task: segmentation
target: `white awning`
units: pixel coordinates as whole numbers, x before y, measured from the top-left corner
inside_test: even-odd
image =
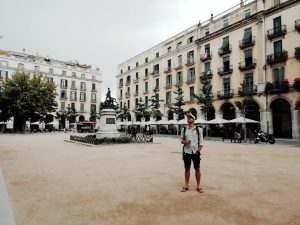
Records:
[[[236,118],[228,121],[228,123],[259,123],[259,121],[254,120],[242,117],[238,117],[240,118]]]
[[[221,124],[228,123],[228,120],[227,120],[220,118],[216,118],[212,120],[205,122],[208,124]]]

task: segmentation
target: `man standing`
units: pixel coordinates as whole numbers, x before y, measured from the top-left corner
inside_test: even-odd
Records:
[[[196,189],[199,193],[203,193],[203,189],[200,185],[201,174],[200,169],[200,152],[203,146],[203,132],[202,128],[196,127],[194,123],[195,119],[195,115],[189,114],[187,116],[188,127],[187,128],[183,128],[181,132],[181,144],[183,144],[183,156],[185,171],[184,175],[185,177],[185,185],[182,189],[181,192],[185,192],[189,190],[189,183],[190,173],[191,161],[193,161],[194,168],[195,170],[195,174],[197,185],[197,189]]]

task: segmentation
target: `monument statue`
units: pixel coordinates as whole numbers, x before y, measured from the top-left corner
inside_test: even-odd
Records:
[[[105,101],[103,103],[101,102],[100,106],[101,110],[106,109],[116,109],[116,99],[112,97],[111,96],[111,92],[109,87],[107,92]]]

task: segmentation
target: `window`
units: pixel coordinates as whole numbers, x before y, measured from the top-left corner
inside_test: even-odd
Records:
[[[66,71],[64,70],[62,70],[62,76],[66,76]]]
[[[123,90],[121,88],[120,93],[120,98],[124,97],[123,96]]]
[[[53,78],[52,77],[48,77],[48,82],[53,82]],[[1,74],[0,76],[1,78]],[[1,72],[1,71],[0,70],[0,72]]]
[[[177,72],[176,77],[176,84],[180,85],[183,84],[182,72],[180,71],[181,72]]]
[[[153,66],[153,73],[155,74],[159,74],[159,64],[157,64]]]
[[[61,106],[60,109],[61,111],[65,111],[65,102],[61,102]]]
[[[145,82],[145,92],[148,92],[148,82]]]
[[[67,99],[67,94],[65,90],[61,90],[60,95],[60,99]]]
[[[120,71],[121,75],[123,72],[122,68]]]
[[[85,74],[81,74],[81,79],[85,79]],[[73,73],[74,73],[75,73],[74,76],[75,77],[76,77],[76,73],[75,72],[72,73],[72,77],[73,75]]]
[[[204,73],[206,75],[211,75],[210,62],[206,62],[204,65],[205,68]]]
[[[128,109],[130,109],[130,99],[129,101],[128,99],[127,104]]]
[[[182,42],[178,42],[176,46],[177,50],[178,49],[182,46]]]
[[[277,41],[273,43],[274,53],[274,57],[280,57],[282,53],[282,40],[278,40],[280,41]]]
[[[128,87],[127,90],[127,95],[130,95],[130,87]]]
[[[252,63],[253,59],[252,61],[252,49],[247,49],[249,50],[244,51],[245,57],[245,65],[246,67],[252,65],[253,61]]]
[[[223,71],[225,72],[230,70],[230,58],[228,57],[224,57],[223,60],[223,68],[224,66]]]
[[[54,74],[54,69],[53,68],[49,68],[49,74]]]
[[[156,53],[156,58],[159,58],[159,52]]]
[[[223,81],[223,86],[224,94],[226,94],[230,93],[230,78],[224,78]]]
[[[273,69],[274,82],[277,83],[282,83],[284,80],[284,67],[281,67]]]
[[[131,78],[132,77],[128,76],[126,78],[126,84],[130,84],[131,80]]]
[[[92,80],[96,80],[96,75],[92,75]]]
[[[280,0],[274,0],[274,6],[276,6],[280,4]]]
[[[166,104],[171,104],[171,91],[167,91],[169,92],[166,92]]]
[[[172,77],[173,76],[169,75],[167,76],[166,77],[166,85],[167,87],[172,85]]]
[[[251,16],[251,12],[250,9],[246,10],[244,13],[244,17],[245,19]]]
[[[95,91],[96,89],[96,84],[94,83],[92,83],[92,90]]]
[[[85,101],[86,99],[86,93],[84,92],[80,92],[80,99],[81,101]]]
[[[171,69],[171,60],[170,58],[167,62],[167,65],[168,69]]]
[[[194,101],[194,87],[189,87],[190,99],[190,101]]]
[[[139,75],[137,71],[136,73],[136,79],[140,78],[139,77]]]
[[[96,104],[91,104],[90,107],[91,112],[96,112]]]
[[[137,108],[138,104],[138,98],[136,98],[135,101],[135,108]]]
[[[193,39],[194,37],[192,35],[190,38],[189,36],[187,43],[189,44],[193,43]]]
[[[86,90],[86,83],[85,82],[81,82],[80,87],[81,90]]]
[[[0,70],[0,79],[6,78],[7,80],[8,78],[8,71],[6,71]],[[49,82],[49,77],[48,80]],[[52,80],[53,82],[53,77]]]
[[[205,36],[208,36],[209,34],[209,28],[206,28],[205,31]]]
[[[140,66],[139,65],[139,62],[136,62],[136,67]]]
[[[249,90],[253,90],[253,73],[247,73],[249,74],[245,74],[245,83],[244,81],[245,87],[245,91]]]
[[[208,45],[205,45],[205,53],[210,54],[210,44],[206,44]]]
[[[281,19],[280,15],[279,17],[273,19],[273,25],[274,31],[274,35],[282,32]]]
[[[128,72],[130,70],[130,66],[128,66]]]
[[[145,96],[145,106],[148,107],[148,96]]]
[[[76,81],[72,80],[71,83],[71,87],[72,89],[76,89]]]
[[[121,110],[123,106],[123,102],[121,100],[120,104],[120,108]]]
[[[68,86],[68,81],[64,79],[61,79],[60,87],[63,88],[67,88]]]
[[[138,94],[139,93],[139,89],[137,84],[135,88],[136,89],[135,92],[135,94]]]
[[[34,69],[35,72],[39,72],[39,66],[35,66]]]
[[[76,91],[71,91],[70,96],[70,100],[72,101],[76,101]]]
[[[145,71],[145,77],[149,76],[148,75],[148,68],[146,68]]]
[[[229,49],[229,37],[228,36],[224,38],[223,37],[222,50],[224,51],[228,51]]]
[[[75,103],[71,103],[71,109],[75,111],[76,110],[75,107]]]
[[[96,93],[91,93],[91,101],[95,102],[96,100]]]
[[[156,83],[155,88],[158,89],[159,89],[159,79],[160,78],[156,79]]]
[[[149,62],[148,61],[148,57],[145,58],[145,63]]]
[[[0,65],[4,67],[7,67],[8,66],[8,62],[6,61],[0,61]]]
[[[167,52],[170,53],[171,51],[171,47],[168,47]]]
[[[76,72],[72,72],[72,77],[76,77]],[[82,78],[83,78],[83,77],[82,76]]]
[[[84,112],[84,106],[85,104],[84,103],[80,103],[80,112]]]
[[[194,51],[190,51],[189,53],[188,51],[187,58],[187,63],[189,64],[193,64],[194,62]]]
[[[229,24],[228,23],[228,19],[224,19],[226,20],[223,20],[223,28],[227,27]]]
[[[190,68],[188,71],[188,80],[187,78],[188,82],[190,81],[194,81],[195,79],[195,68]]]
[[[123,85],[123,79],[122,77],[119,81],[119,86],[122,87]]]
[[[178,56],[178,67],[181,67],[182,65],[182,55]]]
[[[247,44],[252,42],[252,29],[250,28],[246,29],[244,31],[243,41],[242,39],[243,44]]]
[[[17,69],[20,70],[24,70],[24,64],[20,63],[18,63],[18,65]]]

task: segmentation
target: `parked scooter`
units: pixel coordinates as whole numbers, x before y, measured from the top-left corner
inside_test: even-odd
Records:
[[[262,142],[267,142],[265,143],[270,142],[268,143],[273,144],[275,143],[275,139],[274,139],[273,135],[265,133],[266,132],[260,131],[259,131],[256,138],[255,139],[255,143],[256,145],[259,141]]]

